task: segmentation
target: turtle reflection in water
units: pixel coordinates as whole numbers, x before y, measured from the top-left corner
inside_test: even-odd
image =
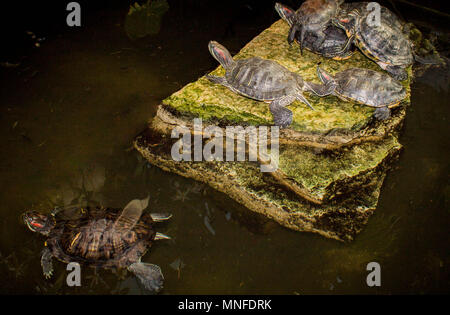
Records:
[[[153,228],[154,223],[168,220],[172,215],[153,213],[141,213],[148,205],[148,198],[143,200],[132,200],[123,210],[106,208],[66,209],[46,215],[33,211],[29,211],[23,214],[23,220],[30,230],[48,236],[42,253],[41,262],[45,278],[50,278],[53,272],[52,261],[53,257],[65,263],[75,262],[85,265],[110,269],[115,268],[126,268],[138,278],[148,290],[156,292],[162,289],[164,278],[159,266],[141,262],[141,258],[152,244],[154,240],[171,239],[166,235],[156,232]],[[75,218],[64,217],[64,211],[75,213],[78,209],[79,216]]]

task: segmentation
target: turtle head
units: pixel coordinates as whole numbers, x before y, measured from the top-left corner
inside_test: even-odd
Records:
[[[328,86],[336,86],[337,84],[335,79],[329,73],[324,70],[318,65],[317,68],[317,74],[322,83]]]
[[[275,5],[275,8],[277,12],[284,21],[286,21],[291,27],[296,21],[295,22],[296,16],[296,12],[292,9],[289,7],[277,2]]]
[[[48,235],[49,233],[53,228],[55,224],[54,220],[52,216],[46,215],[39,213],[36,211],[26,211],[22,216],[22,218],[24,222],[31,231],[36,232],[37,232],[44,235]]]
[[[230,68],[233,65],[234,61],[231,55],[227,49],[216,41],[210,41],[208,45],[208,48],[212,56],[222,65],[225,70]]]
[[[356,19],[354,15],[350,14],[342,14],[332,19],[332,24],[344,30],[347,34],[347,36],[354,33],[354,31],[356,23]]]

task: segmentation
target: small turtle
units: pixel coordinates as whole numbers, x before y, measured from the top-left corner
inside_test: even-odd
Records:
[[[270,102],[269,108],[273,116],[274,124],[283,128],[288,126],[292,123],[293,113],[284,107],[297,100],[307,104],[311,109],[315,110],[303,95],[303,91],[309,91],[314,93],[319,96],[329,95],[328,87],[304,81],[301,76],[288,70],[276,62],[256,57],[238,60],[234,60],[226,48],[214,41],[211,41],[208,47],[211,54],[223,67],[226,71],[225,77],[220,77],[208,75],[206,76],[211,82],[223,85],[234,92],[253,99],[260,101]]]
[[[367,69],[357,68],[353,68],[337,73],[334,77],[318,66],[317,71],[319,77],[322,82],[326,84],[332,84],[335,88],[332,93],[344,101],[350,101],[376,108],[374,115],[378,120],[384,120],[390,118],[390,108],[397,107],[407,95],[406,91],[402,84],[392,78],[387,74]]]
[[[335,26],[330,21],[324,28],[322,31],[325,35],[323,41],[321,42],[316,32],[307,31],[304,36],[302,47],[312,52],[327,58],[331,58],[337,60],[342,60],[350,58],[354,52],[354,45],[347,45],[348,39],[346,34],[342,29]],[[291,26],[296,22],[296,12],[287,6],[277,3],[276,3],[275,8],[281,18]],[[300,43],[301,39],[300,34],[303,28],[301,24],[299,27],[300,33],[296,32],[295,39]]]
[[[167,235],[155,232],[153,228],[153,223],[167,220],[172,216],[164,214],[149,213],[141,214],[148,204],[148,198],[143,200],[133,200],[123,209],[88,208],[84,209],[75,207],[68,208],[46,215],[33,211],[29,211],[23,214],[23,220],[30,230],[48,236],[42,253],[41,264],[45,278],[50,278],[53,272],[52,257],[66,263],[75,262],[86,265],[110,269],[115,268],[125,268],[134,273],[147,289],[156,292],[162,289],[164,278],[160,268],[156,265],[141,262],[141,258],[152,244],[153,240],[170,239]],[[65,212],[78,213],[77,217],[60,215]]]
[[[402,81],[407,79],[408,75],[405,68],[413,64],[415,59],[421,63],[423,59],[415,55],[412,42],[409,39],[402,28],[402,24],[395,14],[390,11],[385,7],[381,7],[380,22],[378,25],[374,21],[370,21],[369,15],[372,11],[368,9],[367,5],[353,5],[341,10],[337,17],[332,19],[333,24],[344,29],[349,37],[348,44],[355,43],[358,48],[369,58],[376,62],[380,67],[390,73],[396,79]]]
[[[297,36],[296,33],[300,31],[299,42],[302,53],[303,50],[304,40],[308,33],[314,33],[317,37],[317,46],[320,47],[327,36],[325,31],[329,24],[330,20],[336,16],[339,10],[340,6],[345,0],[305,0],[296,12],[295,19],[295,23],[292,24],[288,37],[288,42],[291,44]]]

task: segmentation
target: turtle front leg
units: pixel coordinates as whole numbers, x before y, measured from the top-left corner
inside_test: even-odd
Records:
[[[311,82],[305,82],[305,90],[308,91],[312,92],[318,96],[321,97],[327,96],[333,93],[336,87],[336,83],[333,79],[325,84],[318,84]]]
[[[53,256],[49,248],[47,247],[45,247],[42,252],[41,260],[41,264],[45,278],[49,278],[52,276],[53,272],[52,258]]]
[[[289,31],[288,38],[287,40],[289,45],[292,45],[293,41],[294,42],[296,35],[298,31],[301,31],[302,27],[296,23],[292,25]],[[301,40],[299,43],[301,47]]]
[[[140,262],[136,262],[128,266],[128,270],[133,273],[134,273],[136,277],[140,280],[146,289],[151,291],[156,292],[160,291],[163,287],[164,279],[163,275],[159,266],[152,264],[144,263]]]
[[[206,77],[209,81],[213,83],[222,85],[228,88],[233,90],[233,89],[228,83],[225,77],[221,77],[210,75],[206,75]]]

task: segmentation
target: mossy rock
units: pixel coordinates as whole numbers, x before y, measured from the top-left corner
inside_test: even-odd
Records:
[[[279,157],[279,172],[284,180],[289,181],[296,186],[293,190],[305,193],[305,198],[316,203],[321,204],[343,194],[357,192],[360,187],[372,177],[379,169],[384,168],[387,163],[391,162],[393,156],[400,151],[402,147],[394,136],[390,136],[383,141],[375,144],[371,143],[366,143],[348,148],[335,152],[326,151],[320,152],[299,146],[286,145],[282,147]]]
[[[313,148],[290,141],[284,142],[280,138],[279,162],[278,169],[271,174],[278,182],[299,196],[316,204],[323,204],[338,196],[355,191],[375,173],[379,168],[383,168],[402,147],[394,135],[390,135],[378,142],[364,142],[358,145],[343,147],[338,150],[331,150],[319,148]],[[191,131],[191,138],[193,129],[191,121],[172,115],[160,107],[149,128],[168,137],[176,126],[182,126]],[[226,129],[222,128],[222,133],[226,135]],[[190,147],[191,153],[195,150]],[[203,128],[209,126],[204,124]],[[177,140],[173,139],[172,144]]]
[[[262,214],[291,229],[318,233],[327,237],[345,241],[353,239],[361,230],[376,207],[384,177],[402,148],[396,137],[406,115],[406,108],[409,104],[410,80],[403,82],[409,96],[394,110],[390,119],[381,122],[372,117],[374,109],[340,100],[333,96],[320,98],[309,93],[307,97],[316,110],[312,111],[306,105],[295,102],[288,107],[294,112],[294,124],[280,132],[280,151],[279,168],[271,173],[261,173],[259,162],[175,162],[171,156],[171,147],[177,139],[171,139],[172,129],[181,126],[193,131],[193,118],[202,118],[204,128],[210,125],[216,125],[222,128],[231,125],[273,125],[272,116],[267,105],[236,94],[224,87],[210,83],[206,78],[202,77],[164,100],[158,109],[157,115],[151,120],[149,128],[135,139],[134,146],[149,162],[165,170],[203,182],[224,193],[253,211]],[[287,41],[288,26],[281,19],[251,41],[237,54],[236,59],[256,56],[277,61],[291,71],[298,73],[306,80],[319,83],[316,73],[316,66],[321,61],[321,67],[333,74],[353,67],[367,68],[382,71],[377,65],[357,51],[349,60],[337,61],[326,59],[307,51],[301,57],[298,45],[288,46]],[[220,66],[211,73],[224,76],[224,69]],[[409,67],[408,72],[412,77],[412,71]]]
[[[165,109],[177,115],[182,115],[186,117],[198,117],[208,121],[222,124],[269,125],[273,124],[272,116],[266,103],[252,100],[234,93],[225,87],[210,82],[203,76],[197,81],[189,84],[163,101],[163,105]],[[372,116],[375,109],[343,101],[334,96],[320,98],[310,93],[305,93],[310,102],[316,110],[312,110],[305,105],[297,101],[290,105],[289,109],[293,111],[294,119],[292,124],[286,132],[294,138],[300,138],[304,135],[317,138],[314,142],[325,143],[334,141],[328,139],[330,135],[342,134],[347,137],[340,142],[350,141],[362,136],[368,128],[373,129],[379,128],[379,122],[373,122]],[[289,27],[285,22],[279,20],[246,45],[234,58],[243,59],[254,56],[274,60],[288,69],[301,75],[305,80],[320,83],[316,73],[317,64],[321,61],[321,67],[333,74],[354,67],[367,68],[379,71],[384,71],[358,51],[350,59],[339,61],[324,58],[305,50],[302,56],[298,45],[289,46],[286,39]],[[224,76],[224,69],[220,66],[210,74]],[[393,129],[401,120],[390,120]],[[402,103],[403,107],[410,102],[409,95]],[[403,83],[409,92],[409,80]],[[410,76],[412,69],[408,69]]]
[[[164,170],[203,182],[224,193],[253,211],[262,214],[284,226],[299,231],[305,231],[318,233],[326,237],[344,241],[352,240],[362,229],[375,209],[377,204],[380,191],[388,164],[374,169],[370,177],[360,177],[355,184],[359,188],[356,194],[349,193],[340,195],[327,203],[319,205],[308,201],[289,189],[275,177],[270,174],[262,173],[257,163],[243,162],[177,162],[172,159],[170,151],[175,140],[168,135],[149,128],[135,139],[134,146],[148,161]],[[318,168],[324,163],[328,163],[327,158],[318,156],[313,167]],[[355,151],[342,154],[359,155]],[[397,142],[394,140],[387,140],[391,145]],[[383,152],[389,145],[382,144]],[[394,154],[391,158],[398,156]]]

